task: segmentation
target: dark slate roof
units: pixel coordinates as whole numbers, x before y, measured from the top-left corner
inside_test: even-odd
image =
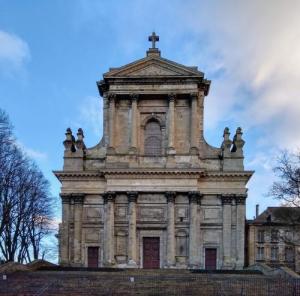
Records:
[[[247,221],[251,224],[263,224],[267,223],[292,224],[300,224],[300,208],[296,207],[269,207],[264,211],[260,214],[260,215],[250,222],[251,221]]]

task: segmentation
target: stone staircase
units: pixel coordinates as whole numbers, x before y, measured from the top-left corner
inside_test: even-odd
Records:
[[[300,282],[280,278],[254,274],[204,274],[190,273],[189,271],[167,270],[128,270],[119,272],[85,271],[52,271],[18,272],[8,275],[6,280],[0,279],[0,296],[70,296],[129,295],[215,295],[251,295],[255,296],[260,295],[279,295],[281,296],[300,295]]]

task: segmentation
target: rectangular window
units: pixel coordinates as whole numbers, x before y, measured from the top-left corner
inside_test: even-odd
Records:
[[[271,233],[271,242],[278,242],[279,237],[278,232],[278,230],[272,230]]]
[[[257,247],[257,257],[256,255],[257,259],[258,260],[264,260],[264,247]]]
[[[261,243],[264,242],[264,230],[259,230],[257,234],[257,241]]]
[[[290,247],[285,247],[285,261],[290,262],[294,262],[294,248],[289,246]]]
[[[271,247],[271,260],[273,261],[277,261],[278,259],[278,247]]]

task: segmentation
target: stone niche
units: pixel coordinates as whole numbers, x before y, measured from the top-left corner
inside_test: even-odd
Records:
[[[186,230],[182,229],[181,229],[176,232],[176,263],[177,265],[181,265],[186,264],[187,260],[188,252],[188,233]]]
[[[127,259],[127,241],[128,235],[127,231],[123,230],[117,230],[116,232],[116,236],[115,253],[115,257],[118,264],[122,264],[126,263]]]

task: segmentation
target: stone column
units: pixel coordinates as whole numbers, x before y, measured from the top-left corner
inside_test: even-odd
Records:
[[[167,229],[167,267],[171,267],[175,266],[175,222],[174,211],[175,213],[174,205],[176,196],[176,192],[166,192],[167,204],[167,224],[168,222]]]
[[[199,252],[199,239],[200,225],[198,211],[198,205],[200,202],[200,193],[198,192],[189,192],[189,198],[190,206],[189,210],[190,220],[189,241],[189,264],[190,268],[199,268],[200,263]]]
[[[230,269],[232,268],[231,247],[231,241],[232,237],[231,230],[231,222],[232,216],[231,218],[232,208],[232,196],[230,195],[222,195],[223,215],[223,264],[222,269]]]
[[[82,241],[81,237],[82,231],[82,215],[83,209],[84,195],[82,194],[74,194],[74,198],[73,196],[74,202],[74,265],[81,266],[82,264],[82,249]]]
[[[244,255],[245,235],[245,205],[246,195],[237,195],[236,198],[236,260],[237,258],[236,265],[236,269],[242,269],[244,266]]]
[[[192,93],[191,95],[190,93],[191,101],[191,124],[190,143],[191,146],[190,151],[191,153],[196,154],[198,151],[197,134],[198,130],[197,123],[197,100],[198,98],[197,93]]]
[[[171,154],[175,154],[174,144],[175,132],[175,122],[174,118],[175,108],[175,96],[174,94],[170,94],[169,97],[169,114],[168,126],[169,124],[168,133],[168,153]]]
[[[68,265],[69,263],[69,234],[70,204],[70,194],[60,194],[62,202],[62,221],[60,231],[60,239],[59,237],[60,243],[59,242],[60,247],[60,264],[63,265]]]
[[[130,152],[132,153],[136,153],[137,151],[137,103],[138,95],[134,94],[132,94],[131,97],[131,143]]]
[[[129,192],[127,193],[128,199],[128,249],[128,265],[132,267],[137,267],[137,256],[136,247],[137,243],[136,224],[136,205],[138,196],[138,192]]]
[[[114,204],[115,196],[116,196],[115,192],[106,192],[103,197],[104,199],[104,246],[103,244],[104,252],[104,265],[107,266],[111,266],[115,263],[114,256]]]
[[[115,148],[114,133],[115,115],[115,94],[110,94],[109,99],[109,150],[112,152],[114,152]]]

